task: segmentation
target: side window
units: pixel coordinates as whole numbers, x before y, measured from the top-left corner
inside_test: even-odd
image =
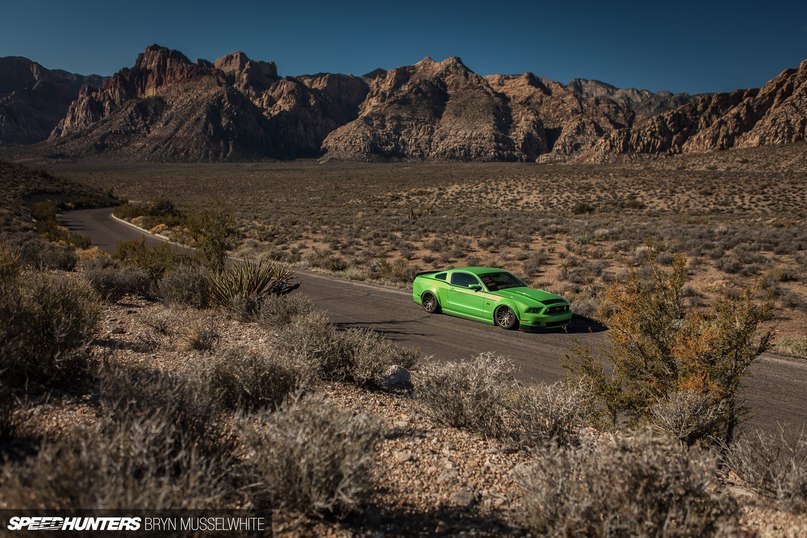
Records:
[[[440,274],[436,274],[434,278],[445,281],[446,279],[447,274],[445,273],[438,273]]]
[[[478,285],[479,283],[477,279],[472,275],[468,273],[452,273],[451,278],[451,284],[462,287],[467,287],[471,285]]]

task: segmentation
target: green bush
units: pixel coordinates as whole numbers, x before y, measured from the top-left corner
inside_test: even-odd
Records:
[[[145,238],[120,242],[113,257],[126,265],[136,267],[146,272],[154,284],[162,278],[165,273],[173,267],[176,261],[174,255],[167,244],[161,243],[154,245],[149,244]]]
[[[715,477],[718,466],[709,456],[684,447],[676,440],[666,440],[643,432],[632,438],[618,437],[612,440],[602,440],[595,445],[576,448],[549,447],[534,452],[535,462],[520,472],[525,493],[526,521],[529,530],[537,536],[582,536],[601,537],[624,536],[710,536],[721,533],[730,534],[737,530],[739,508],[732,499],[720,493]]]
[[[251,463],[255,466],[274,505],[312,515],[336,514],[343,515],[359,507],[371,490],[370,470],[375,458],[382,431],[379,422],[370,415],[362,414],[357,415],[341,409],[321,396],[310,396],[303,399],[290,402],[274,413],[265,412],[251,418],[245,425],[245,443],[249,447]]]
[[[36,203],[31,206],[31,214],[35,221],[35,227],[38,232],[46,237],[49,241],[56,242],[62,242],[73,248],[85,248],[89,246],[90,242],[88,238],[69,230],[58,223],[57,214],[59,208],[57,202],[50,200]]]
[[[213,271],[217,273],[224,269],[228,251],[232,248],[232,243],[237,235],[236,222],[231,208],[219,204],[214,207],[194,210],[187,215],[185,222],[194,247],[201,253],[204,263]]]
[[[277,407],[289,396],[298,393],[311,383],[316,376],[316,371],[307,364],[276,353],[261,353],[242,348],[231,348],[222,352],[214,354],[204,359],[201,375],[207,389],[214,399],[226,408],[249,411],[265,407]]]
[[[180,264],[165,274],[159,282],[158,287],[160,296],[166,303],[184,305],[202,309],[210,306],[211,296],[211,283],[213,275],[206,267],[190,264]]]
[[[211,283],[211,293],[215,302],[237,313],[245,318],[254,318],[260,311],[262,302],[272,295],[282,295],[288,293],[298,286],[291,283],[294,272],[290,267],[272,262],[253,262],[247,261],[237,262],[213,276]]]
[[[91,340],[100,315],[100,307],[97,294],[82,280],[70,274],[26,273],[11,281],[4,283],[0,300],[0,373],[10,385],[18,387],[31,383],[41,383],[51,387],[61,382],[67,387],[80,381],[87,373],[86,355],[80,351]]]

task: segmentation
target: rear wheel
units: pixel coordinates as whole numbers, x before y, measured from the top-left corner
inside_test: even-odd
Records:
[[[509,307],[505,306],[501,306],[494,312],[494,318],[496,325],[505,329],[510,330],[515,329],[518,324],[518,320],[514,311]]]
[[[431,293],[426,292],[422,297],[422,305],[425,311],[431,314],[438,313],[440,310],[440,306],[438,301],[436,297]]]

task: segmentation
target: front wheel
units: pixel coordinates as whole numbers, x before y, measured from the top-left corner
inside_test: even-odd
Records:
[[[501,306],[495,312],[494,317],[496,325],[507,330],[511,330],[516,328],[518,324],[518,320],[514,311],[510,308],[506,306]]]
[[[431,293],[425,293],[422,298],[422,305],[425,311],[431,314],[438,313],[440,310],[440,306],[438,301],[436,297]]]

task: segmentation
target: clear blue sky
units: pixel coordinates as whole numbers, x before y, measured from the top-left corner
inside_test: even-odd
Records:
[[[331,1],[231,2],[152,0],[127,2],[87,0],[0,0],[0,56],[17,55],[29,57],[49,68],[107,75],[132,64],[137,53],[153,42],[180,50],[190,58],[213,59],[238,49],[253,58],[276,61],[282,76],[325,71],[362,74],[377,67],[388,68],[415,63],[427,55],[439,59],[456,54],[478,74],[532,72],[564,83],[574,78],[598,79],[620,86],[698,93],[759,86],[786,67],[794,67],[807,57],[807,1],[669,2],[566,2],[562,0],[525,2],[502,0],[369,2]]]

